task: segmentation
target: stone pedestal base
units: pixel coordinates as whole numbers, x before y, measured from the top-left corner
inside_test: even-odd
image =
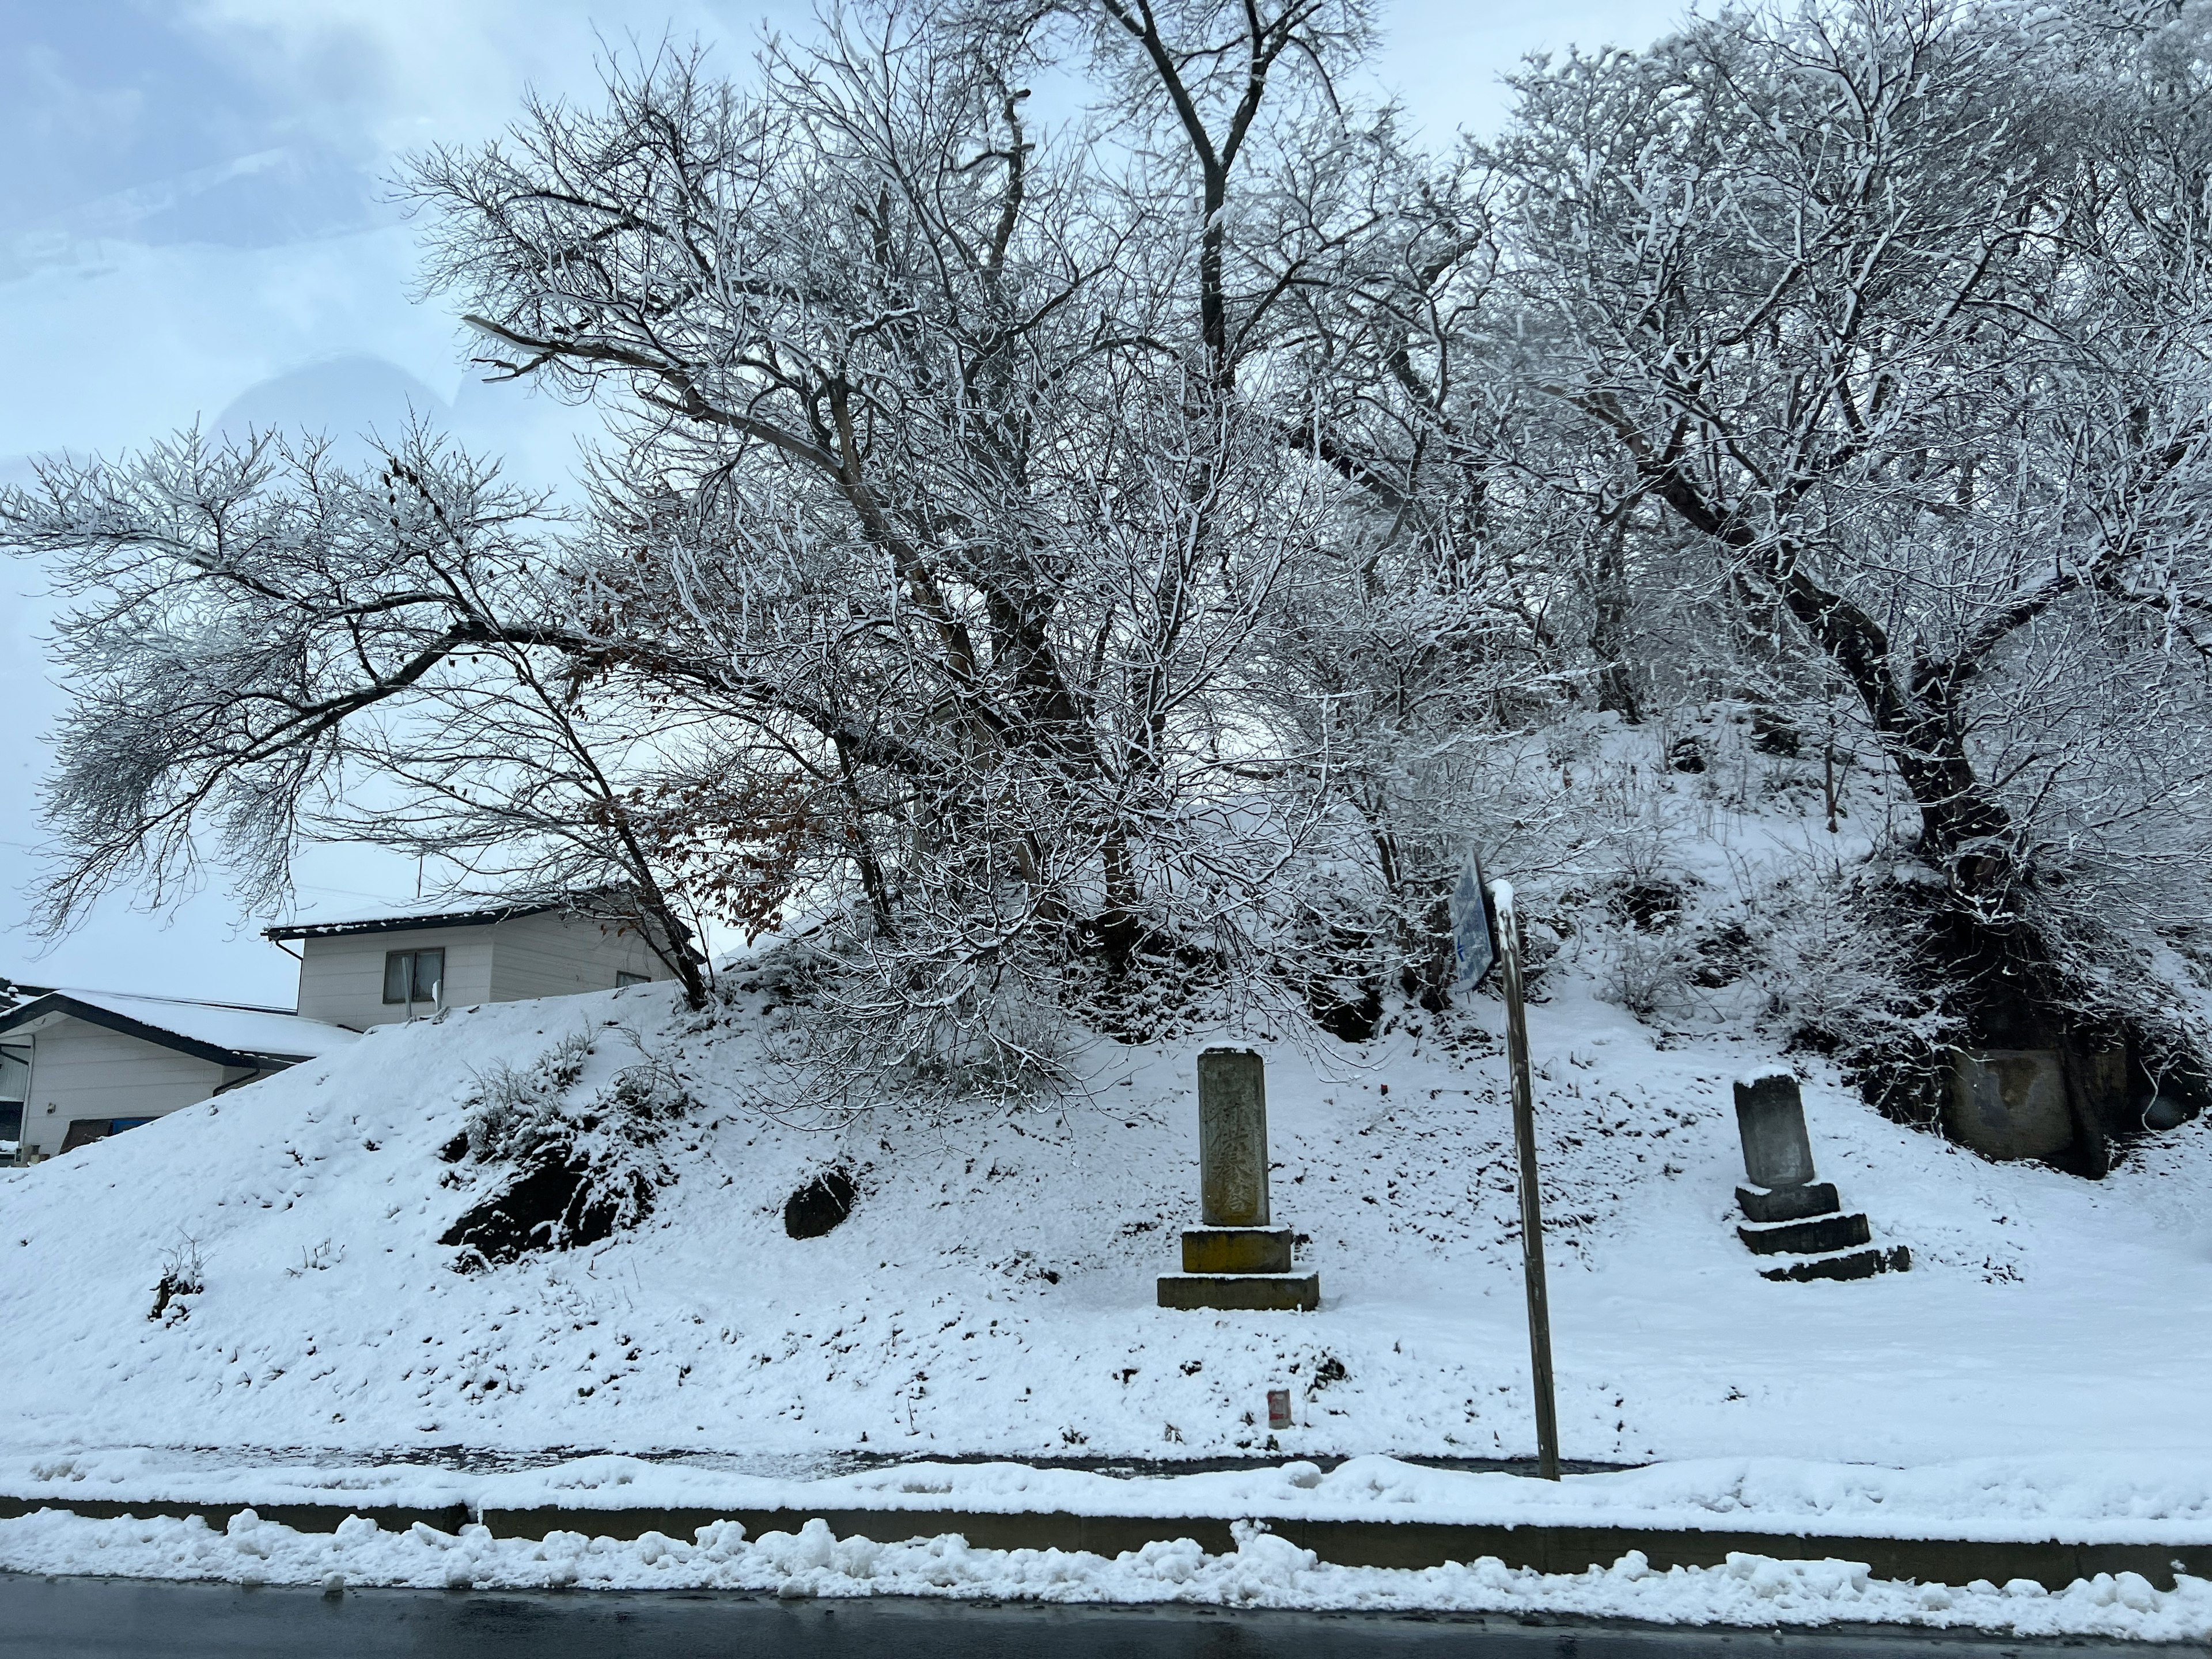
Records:
[[[1865,1213],[1834,1213],[1800,1220],[1738,1226],[1739,1238],[1756,1255],[1814,1255],[1853,1249],[1870,1243],[1870,1225]]]
[[[1158,1305],[1182,1310],[1313,1310],[1318,1306],[1318,1274],[1293,1274],[1293,1237],[1290,1228],[1203,1226],[1185,1230],[1182,1235],[1182,1273],[1162,1275],[1158,1281]]]
[[[1182,1269],[1185,1273],[1206,1275],[1291,1273],[1292,1267],[1292,1234],[1289,1228],[1234,1227],[1204,1227],[1185,1230],[1182,1235]]]
[[[1843,1213],[1833,1183],[1811,1182],[1776,1190],[1739,1186],[1735,1194],[1747,1221],[1735,1229],[1741,1240],[1753,1255],[1797,1258],[1759,1270],[1765,1279],[1790,1282],[1863,1279],[1881,1273],[1910,1271],[1911,1257],[1907,1247],[1873,1247],[1869,1218],[1863,1212]]]
[[[1747,1218],[1753,1223],[1772,1223],[1796,1220],[1833,1213],[1841,1207],[1836,1188],[1829,1182],[1814,1182],[1794,1187],[1772,1190],[1740,1185],[1735,1189],[1737,1201]]]
[[[1186,1273],[1160,1275],[1158,1283],[1158,1306],[1187,1310],[1315,1310],[1319,1302],[1318,1273],[1298,1275],[1280,1273],[1204,1274]]]

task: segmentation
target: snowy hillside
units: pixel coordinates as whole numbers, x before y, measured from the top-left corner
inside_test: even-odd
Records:
[[[1177,1229],[1197,1219],[1193,1054],[1200,1045],[1086,1050],[1087,1088],[1054,1112],[929,1126],[878,1112],[854,1131],[783,1127],[759,1107],[763,1036],[792,1012],[764,993],[702,1035],[661,988],[483,1008],[374,1034],[348,1051],[34,1169],[0,1172],[0,1317],[13,1357],[4,1447],[191,1446],[416,1456],[440,1448],[708,1451],[798,1468],[832,1454],[1196,1457],[1245,1452],[1525,1455],[1532,1443],[1503,1059],[1478,1033],[1455,1054],[1404,1031],[1357,1048],[1273,1038],[1267,1049],[1276,1212],[1322,1280],[1315,1315],[1176,1314],[1154,1307],[1154,1275],[1176,1267]],[[1899,1463],[2129,1447],[2212,1451],[2202,1382],[2212,1364],[2206,1123],[2148,1143],[2102,1184],[2031,1166],[1996,1166],[1885,1121],[1830,1077],[1811,1075],[1806,1097],[1819,1165],[1886,1243],[1911,1246],[1914,1270],[1853,1285],[1765,1282],[1730,1226],[1739,1158],[1728,1080],[1771,1054],[1723,1036],[1657,1038],[1564,967],[1533,1011],[1564,1449],[1571,1461],[1765,1455]],[[648,1053],[694,1102],[659,1147],[673,1175],[641,1224],[592,1245],[462,1273],[441,1238],[494,1178],[449,1153],[491,1067],[520,1067],[578,1036],[592,1043],[570,1093],[586,1097]],[[860,1194],[849,1218],[824,1237],[787,1237],[786,1200],[841,1164]],[[149,1318],[165,1267],[198,1255],[204,1285]],[[1293,1388],[1298,1425],[1269,1439],[1263,1391]]]

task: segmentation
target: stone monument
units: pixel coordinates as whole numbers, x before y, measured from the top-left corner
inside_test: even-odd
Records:
[[[1737,1229],[1740,1240],[1757,1255],[1792,1255],[1798,1259],[1761,1270],[1763,1278],[1779,1280],[1852,1279],[1910,1267],[1907,1248],[1872,1249],[1869,1221],[1864,1212],[1844,1213],[1833,1183],[1816,1181],[1798,1079],[1788,1071],[1773,1070],[1738,1079],[1733,1089],[1747,1184],[1735,1191],[1747,1223]]]
[[[1814,1183],[1815,1168],[1806,1129],[1799,1082],[1792,1073],[1776,1071],[1738,1079],[1734,1085],[1735,1109],[1749,1188],[1737,1188],[1746,1215],[1759,1222],[1779,1221],[1826,1212],[1836,1206],[1836,1192],[1830,1183]]]
[[[2061,1055],[2054,1050],[1984,1049],[1953,1051],[1953,1073],[1944,1104],[1944,1125],[1952,1138],[1984,1157],[1996,1160],[2053,1158],[2069,1149],[2076,1135]]]
[[[1318,1306],[1318,1275],[1292,1273],[1292,1232],[1272,1224],[1268,1190],[1268,1160],[1263,1059],[1249,1049],[1211,1048],[1200,1054],[1197,1064],[1201,1225],[1182,1232],[1182,1272],[1159,1277],[1158,1296],[1163,1308],[1246,1310],[1311,1310]]]
[[[1267,1228],[1270,1220],[1263,1058],[1253,1051],[1216,1048],[1202,1052],[1197,1062],[1200,1133],[1201,1220],[1207,1228]]]

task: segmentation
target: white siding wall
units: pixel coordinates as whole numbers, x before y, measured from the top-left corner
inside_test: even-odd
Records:
[[[302,1017],[326,1021],[356,1030],[404,1019],[406,1008],[381,1000],[386,952],[422,948],[445,950],[444,1002],[448,1006],[466,1006],[493,1000],[493,927],[487,925],[352,934],[299,940],[302,958],[297,1011]],[[434,1012],[416,1005],[417,1017]]]
[[[658,981],[673,977],[635,931],[623,931],[616,924],[550,913],[513,919],[498,924],[494,931],[492,1000],[500,1001],[611,989],[619,973],[634,973]]]
[[[71,1120],[160,1116],[209,1098],[226,1081],[251,1075],[66,1017],[34,1032],[29,1096],[26,1104],[23,1141],[26,1151],[46,1157],[59,1152]]]

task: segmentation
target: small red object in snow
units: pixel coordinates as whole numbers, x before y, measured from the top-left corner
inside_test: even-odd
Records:
[[[1272,1389],[1267,1392],[1268,1425],[1271,1430],[1287,1428],[1292,1425],[1291,1396],[1289,1389]]]

